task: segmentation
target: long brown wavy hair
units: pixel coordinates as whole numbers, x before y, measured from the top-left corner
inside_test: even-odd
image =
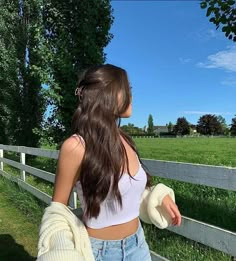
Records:
[[[80,172],[80,180],[86,205],[84,215],[88,218],[99,216],[100,206],[110,191],[112,197],[118,201],[122,207],[122,198],[118,187],[118,183],[123,173],[126,172],[132,177],[129,170],[129,164],[127,154],[120,137],[121,135],[137,154],[135,145],[131,138],[119,128],[120,115],[126,111],[131,102],[131,91],[126,71],[114,65],[106,64],[96,66],[89,69],[85,72],[78,84],[81,91],[78,97],[78,105],[72,119],[72,132],[81,135],[85,141],[85,153],[82,162]],[[147,172],[148,181],[146,186],[150,186],[150,176]]]

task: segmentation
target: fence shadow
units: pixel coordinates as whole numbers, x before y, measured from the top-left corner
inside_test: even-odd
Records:
[[[36,260],[36,257],[31,256],[24,248],[25,247],[17,243],[13,237],[9,234],[0,234],[0,260],[3,261],[31,261]]]
[[[208,203],[206,199],[205,201],[197,199],[193,200],[188,198],[181,195],[176,195],[176,199],[181,210],[181,214],[194,219],[213,225],[229,230],[234,231],[236,232],[236,221],[235,208],[229,204],[225,203],[225,206],[219,205],[218,206],[217,202],[213,203],[214,202]]]

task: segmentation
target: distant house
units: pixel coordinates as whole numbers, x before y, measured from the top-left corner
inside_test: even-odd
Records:
[[[197,126],[193,124],[190,124],[190,128],[191,128],[193,133],[197,133]]]
[[[161,133],[168,133],[168,127],[166,126],[155,126],[153,127],[155,135],[159,135]]]

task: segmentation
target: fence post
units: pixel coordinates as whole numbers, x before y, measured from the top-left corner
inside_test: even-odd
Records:
[[[22,153],[21,151],[20,156],[20,162],[25,165],[25,153]],[[23,170],[19,171],[21,172],[21,178],[24,182],[25,180],[25,171]]]
[[[3,149],[0,149],[0,158],[3,158],[4,154],[4,153]],[[4,171],[3,170],[3,162],[0,162],[0,170]]]

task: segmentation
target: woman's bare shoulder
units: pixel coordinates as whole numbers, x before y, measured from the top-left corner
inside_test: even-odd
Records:
[[[62,143],[60,150],[60,154],[74,156],[78,158],[83,157],[85,151],[85,147],[83,141],[78,136],[76,137],[73,135],[69,137]]]
[[[73,137],[68,137],[62,144],[59,153],[54,189],[53,197],[53,201],[62,202],[60,203],[67,204],[68,202],[69,196],[73,187],[74,187],[76,183],[79,178],[80,172],[80,166],[83,159],[85,149],[82,143]]]

